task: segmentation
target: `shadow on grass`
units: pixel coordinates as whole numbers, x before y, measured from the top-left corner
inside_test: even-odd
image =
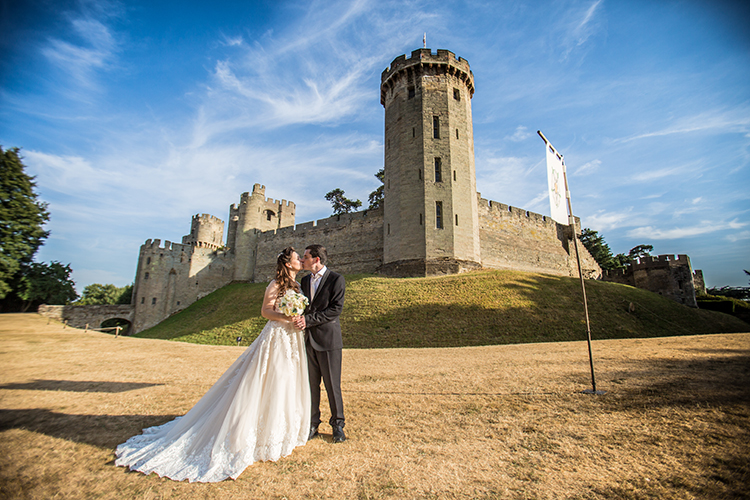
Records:
[[[163,424],[177,417],[179,415],[80,415],[59,413],[44,409],[18,409],[12,410],[0,409],[0,433],[12,429],[21,429],[78,443],[82,443],[104,448],[113,448],[140,432],[144,428]]]
[[[30,390],[53,391],[104,393],[120,393],[143,388],[162,385],[164,384],[121,382],[85,381],[49,380],[41,380],[37,379],[32,382],[22,383],[12,383],[0,385],[0,389],[13,390]]]
[[[631,368],[607,373],[618,384],[635,380],[635,384],[627,384],[622,387],[605,382],[601,383],[610,387],[600,387],[611,391],[618,397],[611,400],[613,410],[628,411],[634,409],[646,409],[672,407],[694,408],[698,406],[720,407],[729,405],[744,406],[744,416],[750,419],[750,356],[746,350],[742,354],[718,356],[700,359],[691,358],[687,359],[671,358],[638,359],[626,362]]]

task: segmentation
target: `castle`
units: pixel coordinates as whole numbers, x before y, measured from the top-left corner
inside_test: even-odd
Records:
[[[548,217],[482,198],[476,189],[471,101],[474,91],[474,78],[467,61],[446,50],[419,49],[396,58],[381,75],[380,100],[385,109],[384,166],[384,207],[340,215],[296,225],[294,202],[265,198],[265,186],[255,184],[251,193],[243,193],[238,204],[230,206],[226,240],[223,244],[224,221],[207,214],[193,216],[190,234],[183,237],[181,243],[148,239],[140,250],[133,292],[134,332],[149,328],[215,290],[233,281],[260,282],[272,280],[278,251],[290,245],[301,251],[307,244],[318,243],[327,247],[330,267],[341,273],[379,273],[389,276],[426,276],[457,273],[480,268],[520,270],[575,277],[578,273],[572,238],[580,235],[580,221],[576,218],[575,233]],[[579,245],[584,276],[599,278],[602,270],[583,246]]]

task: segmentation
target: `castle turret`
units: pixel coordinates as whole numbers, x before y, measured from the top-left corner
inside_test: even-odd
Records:
[[[239,204],[230,206],[230,219],[228,233],[227,244],[236,256],[234,280],[252,280],[255,266],[257,238],[259,233],[295,225],[295,205],[292,201],[268,199],[265,198],[265,186],[258,184],[254,184],[252,193],[243,193]]]
[[[192,217],[191,227],[191,231],[189,235],[183,236],[182,240],[182,244],[204,247],[214,249],[221,248],[223,244],[224,221],[218,218],[208,214],[198,214]]]
[[[385,109],[384,272],[393,275],[428,275],[459,272],[479,267],[481,262],[473,140],[471,101],[474,91],[473,75],[467,61],[446,50],[438,50],[435,56],[428,48],[412,51],[408,60],[404,55],[397,57],[381,75],[381,103]]]

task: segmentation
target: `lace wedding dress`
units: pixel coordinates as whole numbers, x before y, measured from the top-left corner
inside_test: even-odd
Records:
[[[265,460],[275,461],[292,453],[295,447],[305,444],[309,433],[311,406],[304,332],[295,329],[291,323],[269,321],[256,339],[187,414],[160,426],[148,428],[117,447],[115,464],[148,474],[153,473],[179,481],[186,479],[191,482],[217,482],[230,477],[235,479],[253,462]]]

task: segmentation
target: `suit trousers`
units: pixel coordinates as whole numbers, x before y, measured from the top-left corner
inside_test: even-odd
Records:
[[[341,378],[342,350],[320,351],[315,350],[308,340],[306,344],[312,408],[311,417],[311,425],[316,426],[321,423],[320,401],[321,395],[320,383],[322,378],[328,397],[331,414],[329,422],[331,426],[339,425],[343,427],[345,422],[344,417],[343,400],[341,390]]]

